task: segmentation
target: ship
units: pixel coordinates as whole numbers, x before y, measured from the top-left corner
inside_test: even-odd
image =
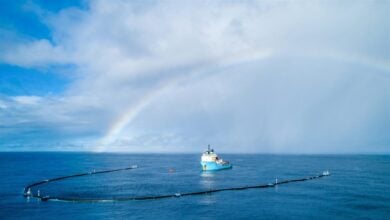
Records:
[[[232,164],[228,161],[225,161],[218,157],[218,156],[214,151],[214,149],[212,149],[211,150],[210,145],[208,145],[208,150],[203,153],[201,157],[201,162],[202,170],[205,171],[213,171],[232,168]]]

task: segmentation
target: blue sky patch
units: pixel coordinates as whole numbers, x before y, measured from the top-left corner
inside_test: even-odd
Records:
[[[50,71],[45,72],[34,69],[30,69],[4,64],[0,65],[0,94],[11,96],[27,96],[31,95],[42,96],[55,94],[62,93],[70,82],[70,79],[62,75],[50,72]]]

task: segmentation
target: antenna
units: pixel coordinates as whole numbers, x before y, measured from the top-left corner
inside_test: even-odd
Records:
[[[210,143],[208,146],[208,150],[210,153]]]

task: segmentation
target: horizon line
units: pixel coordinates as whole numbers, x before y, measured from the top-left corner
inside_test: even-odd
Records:
[[[101,152],[82,150],[79,151],[75,150],[17,150],[0,150],[0,153],[77,153],[100,154],[200,154],[204,151],[199,152],[195,151],[181,151],[177,152],[171,151],[157,151],[153,152],[149,151],[109,151]],[[236,152],[220,151],[219,154],[232,154],[251,155],[249,154],[258,155],[390,155],[390,152]]]

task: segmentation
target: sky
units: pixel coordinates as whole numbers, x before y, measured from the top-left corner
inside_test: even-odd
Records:
[[[103,152],[147,152],[151,153],[170,152],[202,152],[210,143],[219,153],[390,153],[390,1],[382,0],[352,1],[279,0],[207,1],[155,1],[87,0],[75,1],[23,0],[8,1],[1,0],[0,7],[0,151],[80,151]]]

